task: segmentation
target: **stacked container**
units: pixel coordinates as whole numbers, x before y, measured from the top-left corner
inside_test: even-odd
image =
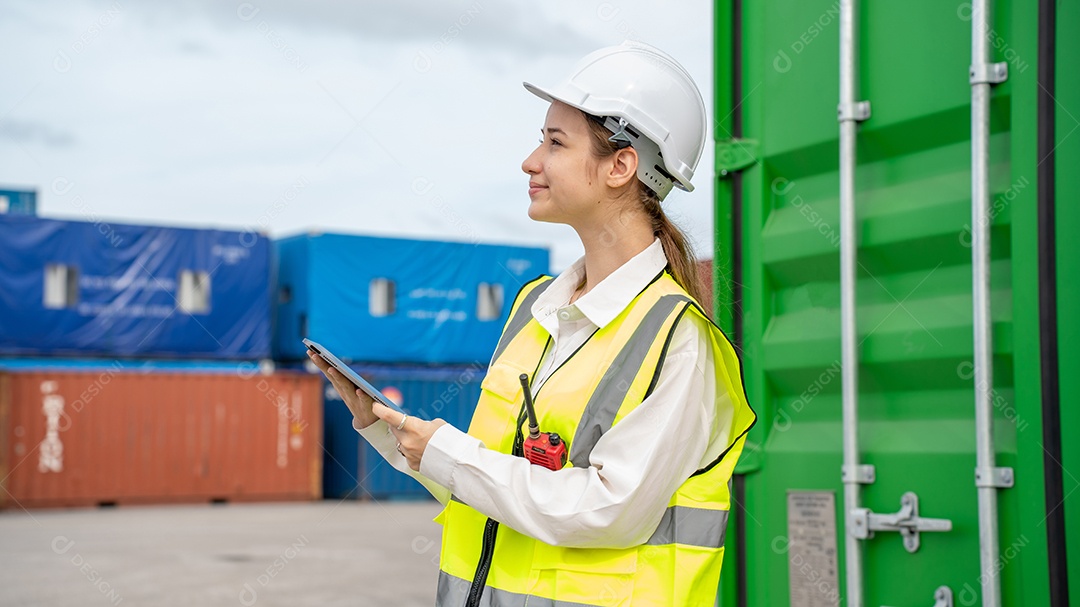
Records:
[[[278,360],[300,360],[306,356],[302,338],[310,337],[344,360],[375,362],[453,364],[487,363],[496,344],[513,298],[523,284],[548,270],[548,251],[536,248],[329,234],[308,234],[276,241],[278,299],[274,351]]]
[[[270,352],[270,242],[265,236],[247,232],[63,221],[0,214],[0,356],[0,419],[0,467],[3,479],[3,506],[55,506],[204,500],[311,499],[321,496],[321,391],[317,379],[301,373],[273,373],[270,363],[259,364]]]
[[[268,357],[270,347],[270,242],[265,236],[249,232],[192,229],[51,220],[27,216],[0,215],[0,356],[46,355],[223,359],[255,359]]]
[[[0,189],[0,214],[8,214],[35,215],[37,211],[37,194],[36,190],[26,190]]]
[[[37,361],[0,374],[0,471],[4,479],[0,507],[39,507],[178,502],[318,499],[321,495],[321,386],[315,376],[287,371],[263,376],[255,364],[245,363],[136,368],[118,363],[92,365],[83,360],[69,368],[66,363]]]
[[[516,293],[524,283],[548,271],[548,250],[536,248],[325,234],[306,234],[277,241],[277,305],[274,351],[279,363],[299,366],[307,358],[302,340],[306,336],[323,345],[411,413],[427,419],[439,417],[465,430],[479,397],[479,387]],[[352,415],[329,383],[325,383],[326,425],[325,493],[327,497],[393,498],[426,497],[429,493],[411,478],[391,468],[352,428]]]

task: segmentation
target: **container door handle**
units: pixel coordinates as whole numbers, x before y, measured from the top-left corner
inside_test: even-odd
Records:
[[[873,537],[873,531],[899,531],[902,537],[905,549],[912,554],[919,549],[920,541],[919,536],[920,532],[939,532],[952,531],[952,520],[942,519],[923,518],[919,516],[918,497],[914,492],[907,492],[901,497],[901,510],[892,514],[877,514],[866,508],[857,508],[852,511],[852,534],[857,538],[866,540]]]

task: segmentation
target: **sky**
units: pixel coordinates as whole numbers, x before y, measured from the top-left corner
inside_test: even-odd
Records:
[[[42,3],[5,1],[0,7],[0,74],[0,188],[35,188],[41,216],[96,221],[262,230],[275,237],[310,231],[549,246],[553,271],[560,271],[582,254],[581,244],[569,226],[534,222],[528,218],[527,177],[520,164],[537,144],[548,104],[522,88],[523,79],[543,85],[561,81],[580,57],[595,49],[633,39],[653,44],[678,59],[697,82],[712,118],[712,7],[700,0],[675,3],[550,0],[536,3],[467,1],[324,2],[187,0],[137,3],[130,0]],[[689,235],[700,258],[712,257],[712,146],[707,144],[690,193],[674,190],[664,202],[665,210]]]

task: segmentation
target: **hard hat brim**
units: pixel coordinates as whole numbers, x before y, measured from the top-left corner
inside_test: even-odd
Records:
[[[523,81],[523,85],[526,90],[546,101],[551,102],[556,99],[548,92],[542,88],[531,83]]]

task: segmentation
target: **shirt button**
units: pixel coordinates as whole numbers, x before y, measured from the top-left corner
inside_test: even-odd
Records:
[[[559,317],[563,320],[569,320],[571,317],[570,311],[564,310],[559,312]]]

